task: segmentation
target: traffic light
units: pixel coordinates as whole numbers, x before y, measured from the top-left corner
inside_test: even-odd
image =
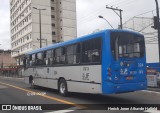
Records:
[[[154,16],[153,20],[154,18],[154,24],[153,28],[156,29],[158,29],[159,21],[158,22],[158,17],[156,16]]]

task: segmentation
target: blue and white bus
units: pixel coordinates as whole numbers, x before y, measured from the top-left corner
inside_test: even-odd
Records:
[[[59,43],[27,53],[24,61],[25,65],[25,82],[31,84],[31,86],[40,86],[50,88],[57,89],[62,96],[66,96],[68,92],[75,92],[97,94],[105,94],[122,93],[129,92],[146,89],[147,84],[146,79],[146,58],[145,47],[144,36],[138,33],[132,31],[122,30],[105,30],[100,32],[92,34],[79,38],[74,39],[66,42]]]

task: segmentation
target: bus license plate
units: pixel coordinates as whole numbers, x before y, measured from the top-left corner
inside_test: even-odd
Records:
[[[125,80],[133,80],[133,76],[129,76],[125,78],[127,79]]]

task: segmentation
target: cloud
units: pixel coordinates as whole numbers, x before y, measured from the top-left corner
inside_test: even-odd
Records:
[[[77,10],[78,36],[82,36],[86,34],[91,33],[96,30],[99,29],[103,29],[110,28],[110,26],[103,20],[98,18],[99,14],[100,15],[104,16],[116,29],[119,23],[119,18],[112,10],[106,9],[106,5],[109,4],[109,6],[117,7],[118,5],[123,11],[123,22],[127,21],[130,18],[138,14],[155,9],[155,1],[153,0],[77,0]],[[1,44],[0,48],[6,49],[10,49],[10,11],[9,4],[10,6],[9,0],[1,0],[0,9],[0,45],[2,42],[2,46]],[[152,13],[148,13],[147,16],[152,17],[153,17],[153,14]],[[146,16],[145,14],[141,16]],[[160,3],[160,0],[158,0],[159,1]]]
[[[0,49],[6,49],[4,50],[10,49],[10,20],[9,5],[9,0],[2,0],[0,1],[4,4],[0,4],[0,18],[1,16],[0,21],[0,42],[1,46],[0,44]]]

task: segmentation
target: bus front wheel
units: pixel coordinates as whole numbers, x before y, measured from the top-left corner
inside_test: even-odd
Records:
[[[60,95],[65,96],[63,97],[67,96],[68,92],[67,84],[65,80],[63,79],[62,78],[59,82],[59,89],[58,87]]]
[[[35,89],[36,87],[34,83],[34,79],[32,79],[30,84],[31,86],[31,88]]]

